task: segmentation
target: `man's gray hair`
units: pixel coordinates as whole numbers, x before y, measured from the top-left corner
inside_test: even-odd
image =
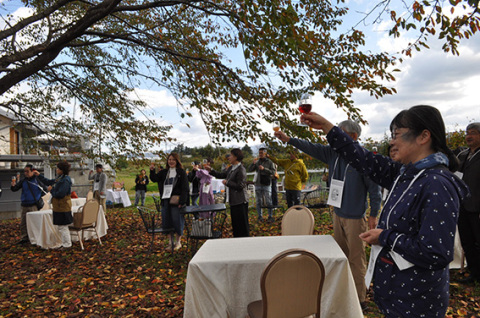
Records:
[[[478,131],[479,133],[480,131],[480,122],[473,122],[475,123],[470,123],[467,127],[466,129],[467,131],[471,129],[474,129]]]
[[[360,138],[361,133],[361,129],[360,125],[356,122],[351,120],[347,120],[340,122],[338,125],[339,128],[347,132],[348,133],[356,133]]]

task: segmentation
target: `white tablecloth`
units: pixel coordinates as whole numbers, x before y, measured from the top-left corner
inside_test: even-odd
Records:
[[[131,202],[127,191],[124,190],[120,191],[114,191],[110,189],[108,189],[106,194],[106,198],[107,202],[109,200],[115,203],[119,203],[121,204],[125,207],[131,206]]]
[[[52,210],[44,210],[40,211],[30,212],[26,214],[26,219],[28,235],[30,240],[30,243],[46,249],[51,248],[56,248],[61,246],[61,242],[60,235],[55,225],[53,225],[53,221]],[[102,237],[106,235],[108,227],[102,205],[100,208],[97,220],[97,231],[100,237]],[[95,236],[94,232],[88,231],[84,231],[84,239],[87,240]],[[77,235],[72,235],[72,241],[79,241]],[[72,207],[73,212],[76,212],[81,206]]]
[[[223,179],[220,179],[212,178],[211,182],[212,188],[212,189],[214,193],[221,192],[221,190],[224,190],[225,192],[225,185],[223,183]]]
[[[247,314],[247,306],[250,302],[261,299],[260,278],[264,268],[271,258],[280,252],[292,248],[300,248],[308,250],[317,255],[324,264],[326,276],[321,299],[321,317],[364,317],[361,310],[353,279],[346,256],[331,236],[324,236],[312,235],[310,236],[280,236],[224,239],[209,240],[202,246],[189,263],[187,277],[185,296],[184,317],[188,318],[193,317],[217,317],[244,318]]]
[[[72,207],[77,206],[83,206],[86,202],[86,198],[74,198],[76,199],[71,199],[72,203]]]

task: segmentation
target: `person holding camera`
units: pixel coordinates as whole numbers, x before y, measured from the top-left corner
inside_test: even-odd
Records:
[[[107,176],[103,171],[103,164],[96,164],[95,168],[96,170],[96,174],[92,169],[89,173],[88,180],[94,180],[93,186],[93,190],[94,198],[103,208],[106,213],[106,192],[107,180],[108,180]]]
[[[196,174],[199,169],[200,162],[196,161],[192,162],[192,171],[189,172],[187,176],[190,183],[190,194],[191,202],[192,206],[198,206],[199,197],[200,193],[199,194],[200,184],[200,180],[196,175]]]
[[[136,176],[135,183],[135,192],[136,190],[135,198],[135,202],[134,204],[136,207],[141,200],[141,206],[144,206],[145,202],[145,198],[147,189],[147,186],[149,182],[148,176],[146,176],[146,172],[143,168],[140,172],[140,174]]]
[[[268,221],[273,222],[272,196],[271,185],[272,177],[274,176],[275,170],[274,164],[271,160],[266,157],[267,153],[267,149],[263,147],[259,149],[258,158],[254,159],[252,163],[248,168],[249,172],[253,171],[257,172],[254,178],[255,189],[256,205],[258,216],[258,220],[263,222],[262,209],[262,205],[267,206],[268,208]]]

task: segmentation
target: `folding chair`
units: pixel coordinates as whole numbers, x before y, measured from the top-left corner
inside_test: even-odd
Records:
[[[161,227],[161,218],[160,220],[161,211],[155,210],[141,206],[137,206],[138,211],[144,224],[147,233],[152,235],[152,238],[150,248],[150,252],[152,252],[154,243],[154,238],[156,233],[163,234],[169,234],[171,243],[171,252],[174,253],[174,234],[175,230],[172,228],[167,228],[165,229]]]

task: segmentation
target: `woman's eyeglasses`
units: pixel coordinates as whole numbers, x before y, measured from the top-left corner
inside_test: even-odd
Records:
[[[391,138],[392,140],[396,140],[399,137],[403,137],[409,134],[408,130],[407,132],[402,133],[394,132],[391,133]]]

